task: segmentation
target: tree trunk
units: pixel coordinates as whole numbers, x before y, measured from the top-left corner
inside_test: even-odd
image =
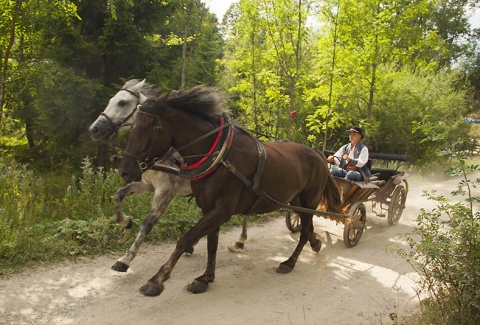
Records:
[[[376,34],[375,37],[375,44],[373,56],[372,61],[372,70],[370,84],[369,94],[369,98],[367,108],[367,117],[366,115],[367,120],[370,120],[374,103],[374,98],[376,82],[376,74],[378,55],[379,50],[378,39],[378,34]],[[379,15],[381,10],[379,5],[377,8],[377,15]]]
[[[29,148],[32,149],[35,147],[35,143],[34,138],[32,125],[31,121],[26,121],[25,124],[26,137],[28,142]]]
[[[367,115],[366,117],[368,121],[371,118],[374,101],[375,88],[376,78],[376,69],[377,65],[378,64],[374,63],[372,65],[372,71],[370,85],[369,95],[369,99],[367,107]]]
[[[2,71],[0,83],[0,122],[2,121],[3,115],[3,109],[5,98],[6,81],[7,79],[8,64],[10,53],[15,41],[15,31],[17,22],[21,14],[21,8],[24,0],[17,0],[15,3],[15,9],[13,12],[10,28],[10,35],[9,42],[6,48],[3,56]]]
[[[330,116],[332,109],[331,104],[332,106],[333,84],[334,76],[334,72],[336,61],[337,34],[338,30],[338,18],[340,10],[340,3],[339,1],[338,9],[336,13],[334,25],[334,30],[333,49],[331,65],[331,73],[329,89],[328,102],[328,108],[326,117],[325,122],[325,129],[323,145],[323,150],[326,150],[327,143],[328,137],[329,125],[328,127]]]
[[[295,99],[296,101],[295,92],[296,84],[298,77],[300,69],[301,55],[301,38],[303,26],[302,18],[302,0],[299,0],[298,5],[298,14],[297,37],[297,41],[295,45],[295,70],[294,75],[290,77],[289,91],[290,95],[289,110],[287,130],[287,140],[291,140],[291,129],[293,116],[289,115],[295,111]]]
[[[182,62],[181,77],[180,90],[183,90],[185,86],[186,81],[186,77],[187,57],[187,36],[188,38],[187,32],[188,32],[187,28],[187,24],[185,21],[185,24],[183,34],[182,54]]]
[[[252,52],[251,56],[252,62],[251,68],[252,74],[253,102],[253,109],[254,117],[255,131],[260,132],[258,117],[257,96],[257,92],[256,63],[255,50],[256,46],[255,45],[256,25],[255,25],[252,32],[250,42],[251,40],[251,46]]]

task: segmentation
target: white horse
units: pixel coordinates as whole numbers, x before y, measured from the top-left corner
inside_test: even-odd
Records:
[[[127,196],[150,192],[155,192],[150,212],[140,228],[135,240],[124,256],[118,259],[112,267],[114,271],[126,272],[144,240],[168,205],[175,196],[190,196],[192,192],[190,182],[186,179],[167,173],[148,169],[141,174],[141,180],[133,182],[124,187],[117,190],[114,197],[115,219],[123,228],[131,228],[133,224],[131,218],[123,213],[122,206],[123,199]],[[88,129],[92,139],[99,141],[106,141],[118,132],[128,130],[135,118],[139,107],[148,97],[155,96],[158,92],[153,85],[146,83],[145,80],[131,79],[110,99],[106,108]],[[240,237],[234,246],[229,247],[231,251],[242,249],[247,238],[247,230],[248,218],[244,216],[243,228]],[[162,162],[175,168],[173,162]],[[188,252],[193,254],[193,246]]]

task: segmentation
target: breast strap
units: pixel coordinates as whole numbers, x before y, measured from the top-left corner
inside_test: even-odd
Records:
[[[228,115],[224,114],[220,119],[220,126],[218,129],[218,133],[213,145],[209,152],[198,162],[188,167],[182,160],[180,167],[179,176],[186,178],[192,181],[201,179],[213,172],[218,166],[220,162],[228,153],[233,139],[234,129],[232,126],[231,121]]]
[[[254,137],[247,131],[240,127],[236,126],[239,130],[250,136],[254,142],[256,146],[259,158],[256,171],[252,181],[248,179],[233,165],[228,162],[228,160],[222,160],[222,162],[227,169],[231,172],[246,186],[257,195],[257,199],[255,202],[246,214],[250,214],[265,196],[264,192],[260,190],[259,185],[264,172],[265,162],[267,158],[267,154],[263,143]]]

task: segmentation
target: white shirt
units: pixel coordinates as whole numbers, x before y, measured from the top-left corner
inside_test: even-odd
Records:
[[[352,145],[351,143],[347,145],[347,151],[348,157],[352,160],[351,163],[352,164],[359,168],[363,167],[368,161],[369,157],[369,153],[368,149],[364,144],[363,148],[360,153],[359,157],[356,160],[354,157],[354,151],[356,150],[352,150]],[[334,155],[334,159],[333,164],[338,165],[340,164],[338,157],[342,157],[344,153],[344,147],[346,146],[342,146]]]

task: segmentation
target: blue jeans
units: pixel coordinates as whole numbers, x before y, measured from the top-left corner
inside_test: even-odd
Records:
[[[348,171],[348,172],[341,168],[332,168],[330,171],[333,176],[335,176],[345,178],[354,181],[361,181],[364,179],[363,178],[360,172],[356,171]]]

